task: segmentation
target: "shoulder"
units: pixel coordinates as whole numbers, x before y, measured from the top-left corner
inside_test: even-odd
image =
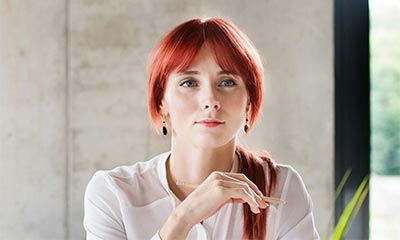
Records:
[[[276,174],[275,180],[275,184],[273,187],[273,196],[287,201],[290,199],[295,199],[297,203],[302,205],[311,207],[312,203],[303,180],[301,176],[297,170],[290,165],[282,164],[276,164],[275,172]],[[270,179],[271,169],[268,168],[268,165],[265,166],[266,180],[268,183]]]
[[[277,179],[283,183],[299,182],[303,183],[303,181],[299,173],[295,168],[290,165],[282,164],[277,164]]]
[[[110,195],[114,195],[114,199],[127,203],[126,200],[131,199],[130,195],[134,194],[137,196],[133,199],[138,199],[139,195],[134,193],[141,193],[141,190],[147,182],[155,182],[159,179],[158,175],[157,168],[160,163],[164,158],[164,154],[161,154],[147,161],[142,162],[138,162],[130,166],[119,166],[109,170],[102,170],[96,171],[87,186],[85,195],[88,197],[96,196],[102,198],[110,198]]]
[[[277,167],[277,182],[276,191],[278,191],[282,198],[286,198],[296,199],[296,201],[304,201],[304,206],[309,206],[311,203],[310,198],[308,193],[304,182],[301,176],[297,170],[290,165],[278,164]]]
[[[274,163],[275,167],[276,180],[276,184],[283,185],[289,181],[293,180],[302,181],[300,174],[290,165]],[[267,179],[270,177],[271,173],[271,169],[269,164],[264,164],[264,171]]]
[[[319,239],[318,234],[316,230],[312,213],[313,205],[311,198],[307,190],[303,180],[298,171],[289,165],[278,164],[277,169],[277,179],[274,191],[274,196],[287,202],[276,207],[278,212],[276,217],[277,231],[277,236],[280,236],[279,239],[298,239],[298,237],[302,235],[301,239]]]
[[[100,170],[95,172],[89,184],[92,182],[97,183],[106,184],[104,183],[111,184],[117,182],[124,182],[128,184],[131,183],[141,176],[149,172],[156,171],[158,165],[160,161],[162,161],[164,154],[161,154],[149,160],[135,163],[135,164],[129,166],[125,165],[116,167],[110,170]]]

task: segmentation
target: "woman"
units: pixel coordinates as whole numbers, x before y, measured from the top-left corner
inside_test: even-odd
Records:
[[[209,18],[190,20],[178,26],[165,36],[155,50],[150,60],[148,82],[149,113],[154,124],[163,134],[171,136],[171,150],[145,162],[139,162],[131,166],[118,167],[110,171],[99,171],[94,175],[87,188],[85,196],[85,214],[84,225],[87,232],[87,239],[272,239],[318,239],[312,215],[312,202],[298,173],[289,166],[276,164],[269,156],[255,154],[237,144],[237,135],[250,130],[259,114],[263,96],[263,69],[259,55],[247,37],[237,27],[223,19]],[[263,196],[278,198],[278,202],[270,199]]]

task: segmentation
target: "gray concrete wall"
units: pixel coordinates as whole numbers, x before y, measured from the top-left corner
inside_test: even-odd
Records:
[[[0,3],[0,239],[64,239],[67,230],[65,226],[67,201],[66,184],[67,167],[66,162],[66,92],[65,49],[66,45],[65,32],[65,1],[45,0],[39,2],[34,0],[20,1],[2,1]]]
[[[120,0],[108,1],[73,0],[65,1],[12,1],[0,0],[0,177],[0,239],[85,239],[82,224],[84,190],[94,171],[145,160],[168,148],[168,139],[155,134],[148,120],[146,104],[146,64],[149,53],[167,30],[179,23],[192,17],[219,16],[232,21],[249,35],[265,59],[266,77],[266,96],[263,113],[251,134],[242,141],[254,150],[268,150],[277,161],[293,165],[302,175],[313,198],[317,225],[322,237],[326,238],[333,209],[333,2],[312,0],[296,1],[260,0],[251,2],[235,1],[133,1]]]

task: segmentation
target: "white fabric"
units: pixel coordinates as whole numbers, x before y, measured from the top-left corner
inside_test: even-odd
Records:
[[[170,190],[167,182],[165,166],[169,153],[164,153],[148,161],[136,163],[132,166],[121,166],[109,171],[100,171],[96,172],[87,187],[85,195],[85,209],[84,226],[89,240],[156,239],[160,239],[157,233],[179,201]],[[273,240],[320,239],[313,223],[312,204],[310,197],[300,176],[292,167],[285,165],[279,165],[277,183],[274,196],[288,201],[283,205],[270,205],[267,220],[267,240]],[[243,229],[243,215],[242,204],[236,203],[228,203],[215,214],[194,227],[190,231],[187,239],[242,239]],[[236,171],[237,162],[231,171]]]

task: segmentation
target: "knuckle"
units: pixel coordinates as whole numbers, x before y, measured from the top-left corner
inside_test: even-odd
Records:
[[[250,186],[248,186],[250,185],[245,182],[241,182],[239,183],[242,187],[242,188],[249,192],[252,192],[252,190]]]
[[[241,189],[240,191],[243,193],[241,194],[248,195],[248,193],[246,189],[242,188]]]
[[[247,176],[243,173],[240,173],[239,177],[240,175],[240,179],[241,178],[245,180],[248,180]]]
[[[218,171],[214,171],[209,175],[214,179],[221,179],[222,177],[222,172]]]
[[[213,184],[214,187],[219,188],[223,188],[223,182],[219,179],[215,179],[212,184]]]

